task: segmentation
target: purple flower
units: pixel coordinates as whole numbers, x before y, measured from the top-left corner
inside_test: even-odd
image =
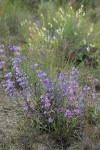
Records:
[[[54,113],[54,110],[51,109],[50,111],[44,111],[45,116],[47,114]]]
[[[36,71],[39,67],[39,65],[37,64],[36,65],[35,63],[34,68]]]
[[[49,112],[50,113],[54,113],[55,111],[51,109]]]
[[[58,109],[59,112],[63,112],[64,111],[63,107],[62,107]]]
[[[24,81],[22,82],[21,82],[18,84],[24,88],[28,87],[28,83]]]
[[[8,94],[8,91],[10,96],[16,96],[17,92],[14,86],[14,82],[12,81],[10,80],[12,79],[6,79],[8,80],[4,80],[2,83],[4,88],[5,88],[5,92],[7,92]]]
[[[70,74],[75,75],[73,74],[78,74],[79,73],[78,68],[77,70],[74,66],[71,70]]]
[[[50,103],[48,98],[47,97],[44,99],[40,99],[42,103],[43,102],[44,102],[44,106],[43,104],[42,108],[46,108],[50,107]]]
[[[15,55],[15,56],[20,57],[21,57],[21,53],[20,52],[16,52]]]
[[[68,109],[66,109],[66,112],[64,116],[70,118],[72,118],[72,112]]]
[[[52,97],[53,99],[53,93],[46,93],[46,97],[51,98]]]
[[[74,111],[76,114],[80,114],[81,113],[80,109],[74,109]]]
[[[4,67],[0,66],[0,70],[1,69]]]
[[[69,97],[69,100],[72,101],[73,101],[73,97]]]
[[[26,99],[31,96],[29,92],[23,94],[24,98],[26,98]]]
[[[0,61],[0,69],[4,68],[5,61]]]
[[[9,51],[15,51],[13,50],[17,51],[20,50],[20,47],[15,46],[11,45],[10,45],[7,47],[11,50]]]
[[[69,97],[69,100],[73,101],[78,100],[77,96],[72,96],[74,97]]]
[[[44,98],[42,94],[40,97],[40,101],[43,102],[44,102]]]
[[[67,81],[64,81],[59,83],[60,84],[60,88],[66,90],[67,89],[66,82]]]
[[[22,58],[17,58],[17,60],[20,64],[22,62]]]
[[[12,61],[12,64],[15,69],[17,68],[17,64],[16,61]]]
[[[39,78],[42,79],[47,76],[46,73],[42,72],[41,71],[38,75]]]
[[[42,70],[36,70],[37,73],[40,74],[42,73]]]
[[[50,107],[50,103],[48,98],[46,96],[44,108]]]
[[[37,74],[38,72],[38,76],[40,79],[41,84],[42,82],[43,89],[45,89],[47,93],[48,96],[47,97],[51,99],[55,98],[54,97],[53,93],[54,89],[54,86],[52,81],[48,78],[47,79],[47,75],[44,71],[43,73],[42,70],[36,70]]]
[[[26,106],[22,109],[26,111],[29,109],[28,106]]]
[[[13,50],[13,45],[9,45],[8,47],[12,52]]]
[[[96,94],[92,93],[92,99],[96,99]]]
[[[71,94],[69,95],[74,94],[74,92],[73,88],[70,87],[69,94]]]
[[[78,98],[79,97],[75,96],[74,95],[73,100],[78,100]]]
[[[64,80],[64,76],[65,77],[63,73],[60,73],[59,76],[59,80]]]
[[[18,79],[18,76],[16,81],[19,82],[23,82],[24,80],[24,78],[23,77],[19,77]]]
[[[24,103],[26,105],[28,105],[29,101],[24,97],[25,98]]]
[[[53,120],[50,116],[50,118],[48,118],[48,122],[50,123],[54,121]]]
[[[5,50],[0,49],[0,53],[1,55],[4,51]]]
[[[73,80],[70,85],[76,87],[78,87],[78,83],[74,80]]]
[[[35,110],[34,106],[30,106],[30,108],[29,106],[30,110],[34,111]]]
[[[44,84],[49,86],[50,82],[51,81],[47,78],[46,78],[43,80],[42,81]]]
[[[12,93],[10,93],[10,96],[16,96],[17,94],[17,92],[15,88],[12,90]]]
[[[23,109],[27,111],[27,110],[30,111],[34,111],[35,110],[34,106],[29,105],[29,101],[27,100],[25,100],[24,103],[26,105]]]
[[[78,76],[70,76],[70,79],[73,80],[78,80]]]
[[[89,91],[91,88],[90,87],[86,87],[85,90]]]
[[[79,100],[82,104],[84,102],[84,98],[82,97],[81,96]]]
[[[0,65],[4,65],[5,63],[5,61],[0,61]]]
[[[7,73],[4,77],[4,78],[8,78],[12,77],[12,73],[11,72]]]
[[[80,94],[83,98],[85,95],[85,94],[81,89]],[[82,86],[82,88],[83,88],[83,87]]]
[[[17,51],[20,50],[20,47],[14,46],[13,45],[13,50]]]
[[[16,75],[21,76],[22,76],[22,74],[18,66],[14,69],[16,69]]]
[[[45,116],[47,113],[47,111],[44,111]]]
[[[62,97],[68,96],[68,92],[64,92],[62,95]]]

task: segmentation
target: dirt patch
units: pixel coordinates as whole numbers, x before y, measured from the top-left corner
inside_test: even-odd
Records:
[[[20,106],[17,101],[18,101],[18,97],[17,99],[14,97],[10,97],[6,95],[5,94],[3,91],[2,87],[0,85],[0,105],[1,103],[0,108],[0,148],[1,148],[0,150],[12,150],[10,147],[12,145],[8,142],[10,142],[10,138],[12,137],[16,137],[15,136],[17,133],[17,124],[19,117],[22,113],[22,99],[20,99]],[[13,150],[16,150],[15,147]]]

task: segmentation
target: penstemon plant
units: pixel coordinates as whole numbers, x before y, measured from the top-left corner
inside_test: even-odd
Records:
[[[20,51],[19,53],[20,47],[15,46],[11,45],[8,46],[8,47],[11,54],[11,61],[10,68],[12,69],[8,69],[6,65],[6,68],[4,72],[6,74],[3,76],[2,85],[5,90],[4,90],[6,94],[8,94],[10,96],[18,96],[18,94],[21,94],[23,96],[24,100],[24,105],[23,109],[29,111],[28,115],[30,115],[31,111],[35,110],[34,109],[34,106],[30,106],[29,98],[30,96],[30,87],[28,86],[28,82],[25,80],[29,77],[26,74],[21,71],[19,63],[20,64],[21,64],[23,60],[23,56],[22,58]],[[1,53],[3,53],[3,50],[1,50]],[[7,65],[7,62],[4,63]],[[1,66],[2,68],[4,67],[2,66]],[[19,103],[18,100],[17,102]]]
[[[4,80],[2,82],[3,87],[5,88],[5,92],[10,94],[10,96],[15,96],[20,93],[23,97],[24,101],[23,111],[24,110],[27,116],[32,122],[34,127],[38,126],[40,130],[41,129],[47,131],[51,133],[57,138],[63,138],[67,139],[72,136],[74,135],[74,131],[80,128],[84,127],[85,123],[87,122],[92,123],[96,121],[97,121],[99,113],[99,109],[97,106],[96,102],[100,100],[100,93],[96,92],[93,79],[89,78],[90,82],[90,84],[84,85],[80,84],[79,79],[79,74],[80,74],[78,69],[74,67],[67,71],[67,73],[60,72],[56,78],[56,75],[54,80],[50,79],[48,74],[41,70],[39,64],[35,64],[33,68],[34,68],[33,73],[36,72],[35,77],[39,80],[35,80],[38,82],[37,86],[34,93],[34,87],[30,86],[28,77],[25,72],[23,74],[23,69],[19,66],[23,63],[23,58],[20,52],[20,48],[15,46],[9,45],[9,49],[13,54],[12,62],[11,67],[12,65],[12,70],[8,71],[4,76]],[[3,50],[1,50],[1,55],[3,52]],[[31,101],[32,101],[34,102],[32,104]],[[33,100],[33,96],[34,96],[34,100]],[[35,92],[38,91],[39,89],[39,92]]]
[[[90,119],[87,116],[87,111],[92,108],[92,110],[96,112],[98,115],[99,110],[95,107],[95,99],[99,100],[100,93],[96,93],[95,89],[87,85],[85,86],[79,85],[78,81],[78,77],[79,71],[74,67],[67,73],[60,73],[56,82],[54,82],[50,79],[48,77],[46,73],[41,70],[40,69],[38,64],[37,65],[36,63],[34,67],[38,75],[38,77],[42,86],[42,93],[40,97],[40,100],[34,109],[34,119],[40,127],[41,128],[45,129],[52,133],[57,137],[64,138],[68,138],[68,137],[73,135],[75,130],[85,124],[86,119]],[[36,117],[37,113],[39,114],[37,119]],[[91,121],[93,118],[92,116]]]
[[[0,71],[2,71],[2,75],[5,67],[4,52],[4,45],[0,45]]]

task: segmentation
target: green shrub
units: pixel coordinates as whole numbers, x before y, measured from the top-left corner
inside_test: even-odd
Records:
[[[54,66],[60,70],[60,68],[65,67],[67,63],[74,63],[74,65],[77,65],[81,63],[79,62],[83,62],[85,63],[90,61],[91,58],[91,65],[92,67],[92,62],[94,63],[94,67],[97,65],[96,58],[92,58],[93,55],[98,52],[98,48],[95,47],[95,43],[94,42],[97,37],[98,40],[98,34],[93,31],[93,27],[94,25],[90,23],[87,17],[86,17],[82,7],[78,10],[75,13],[73,9],[70,4],[65,12],[62,8],[59,8],[57,12],[51,2],[49,8],[49,3],[47,3],[47,7],[43,6],[42,10],[43,14],[41,14],[41,21],[39,22],[40,26],[31,22],[32,21],[28,22],[27,20],[22,22],[21,25],[21,29],[23,30],[27,28],[28,26],[28,28],[27,32],[23,32],[23,37],[27,39],[26,40],[28,44],[31,49],[29,53],[34,54],[36,59],[38,58],[36,57],[41,57],[41,61],[42,65],[46,67],[46,64],[48,64],[52,70],[53,65]],[[46,53],[46,58],[39,53],[43,52]],[[36,50],[38,50],[38,54],[37,55]],[[88,63],[86,65],[90,66],[88,64]],[[88,22],[88,27],[87,25]]]

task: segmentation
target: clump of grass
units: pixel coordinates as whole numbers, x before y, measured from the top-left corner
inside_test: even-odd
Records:
[[[21,41],[22,40],[23,42],[22,37],[23,33],[20,31],[22,31],[21,28],[21,22],[25,20],[26,18],[27,20],[32,18],[31,15],[31,14],[26,7],[22,6],[21,5],[20,1],[14,1],[6,0],[4,1],[0,1],[0,15],[1,13],[0,18],[0,37],[1,41],[6,44],[7,43],[8,45],[9,42],[13,41],[12,42],[14,41],[16,43],[17,41]],[[8,42],[8,44],[7,41],[5,43],[4,40],[4,39],[8,40]]]

